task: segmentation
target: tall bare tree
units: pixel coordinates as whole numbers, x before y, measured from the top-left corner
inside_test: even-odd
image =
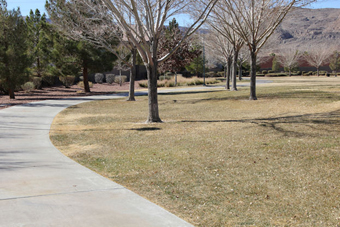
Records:
[[[294,6],[301,6],[317,0],[220,0],[219,2],[225,11],[225,12],[229,14],[230,20],[225,22],[225,24],[232,28],[244,41],[250,52],[251,66],[251,71],[250,100],[257,100],[256,91],[256,59],[260,49],[261,49],[277,27],[283,20],[287,14],[292,8]]]
[[[159,50],[158,45],[164,23],[169,19],[177,14],[183,13],[195,0],[189,0],[185,1],[181,0],[106,0],[48,0],[51,2],[58,2],[65,1],[80,5],[87,10],[86,13],[90,14],[87,20],[91,25],[89,28],[95,30],[99,36],[105,36],[105,32],[121,32],[123,36],[127,40],[137,49],[146,67],[148,76],[148,84],[149,112],[147,122],[161,122],[159,115],[157,89],[157,67],[159,63],[165,60],[176,51],[183,41],[195,32],[205,21],[217,1],[218,0],[208,0],[204,9],[185,33],[183,37],[175,47],[165,55],[159,58],[157,56]],[[103,21],[107,21],[111,22],[110,26],[100,25]],[[84,11],[77,14],[81,16],[84,15]],[[80,31],[85,32],[81,28]]]
[[[276,56],[277,61],[285,68],[288,70],[289,74],[290,77],[291,75],[292,69],[298,67],[299,60],[300,60],[302,55],[300,51],[295,48],[285,48],[279,51],[279,52]]]
[[[244,44],[244,40],[242,38],[229,24],[232,24],[231,18],[228,11],[224,10],[226,9],[222,1],[217,2],[217,7],[214,8],[207,22],[211,28],[217,32],[228,40],[232,46],[233,53],[232,62],[232,85],[231,90],[237,90],[236,82],[237,74],[238,63],[239,53],[241,49]]]
[[[315,67],[317,70],[317,76],[319,76],[319,68],[325,64],[329,63],[329,60],[332,53],[332,48],[325,44],[323,44],[316,47],[318,48],[309,46],[306,50],[306,51],[303,56],[309,65]]]
[[[220,35],[217,30],[211,29],[209,33],[209,34],[206,35],[205,40],[205,44],[207,47],[208,55],[215,56],[215,58],[225,66],[224,69],[225,69],[224,74],[225,74],[226,82],[225,89],[228,90],[230,89],[230,82],[231,70],[233,51],[233,47],[229,40],[225,37]]]

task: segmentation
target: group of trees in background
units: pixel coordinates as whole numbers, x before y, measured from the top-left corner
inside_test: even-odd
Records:
[[[31,9],[30,15],[25,18],[22,16],[19,9],[8,10],[6,0],[1,0],[0,3],[0,67],[0,91],[8,93],[11,99],[15,98],[14,91],[27,82],[32,84],[37,88],[41,88],[42,83],[49,85],[54,84],[56,78],[60,78],[60,81],[67,81],[68,78],[77,76],[81,70],[84,78],[84,92],[90,92],[87,76],[89,72],[96,72],[113,70],[113,62],[117,59],[113,54],[103,49],[97,48],[83,41],[69,39],[55,29],[54,25],[48,23],[45,14],[41,15],[38,9],[34,13]]]
[[[274,31],[293,7],[302,6],[317,0],[198,0],[181,1],[177,0],[154,0],[150,1],[134,0],[125,1],[121,0],[47,0],[46,8],[53,25],[46,22],[46,16],[31,12],[30,16],[23,21],[19,10],[7,11],[5,0],[1,0],[1,21],[0,42],[2,43],[0,53],[1,85],[11,93],[16,87],[8,81],[16,81],[16,76],[25,82],[29,75],[39,78],[43,78],[52,75],[65,76],[78,74],[81,69],[83,75],[85,92],[90,92],[88,81],[88,72],[111,70],[113,60],[118,59],[119,65],[130,69],[130,91],[129,100],[134,100],[134,82],[137,58],[143,63],[147,71],[149,95],[149,112],[147,122],[161,122],[158,109],[157,86],[158,72],[171,72],[176,73],[186,66],[187,70],[194,72],[198,72],[205,61],[201,56],[201,43],[209,49],[209,54],[225,66],[227,79],[226,88],[230,88],[229,77],[232,81],[231,90],[237,90],[236,81],[238,70],[240,80],[242,65],[248,58],[250,62],[249,66],[251,83],[250,90],[250,100],[256,100],[256,76],[257,66],[261,60],[258,55]],[[274,58],[278,65],[282,65],[291,73],[301,55],[298,50],[285,50]],[[168,27],[164,27],[165,22],[176,15],[183,13],[192,14],[192,23],[182,32],[175,20],[171,21]],[[311,50],[304,55],[307,62],[318,69],[325,61],[316,58]],[[12,46],[8,26],[12,26],[11,32],[18,29],[15,39],[29,40],[19,48]],[[206,21],[208,32],[195,40],[193,36]],[[9,64],[16,63],[16,71],[20,57],[27,59],[19,61],[23,69],[21,73],[15,73]],[[335,69],[339,68],[339,54],[335,52],[336,58],[329,65]],[[321,57],[320,51],[316,56]]]

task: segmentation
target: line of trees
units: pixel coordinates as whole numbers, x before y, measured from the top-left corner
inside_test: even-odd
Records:
[[[258,54],[274,31],[291,9],[296,6],[301,6],[317,0],[186,0],[154,0],[150,1],[138,0],[47,0],[46,9],[53,23],[53,27],[46,22],[46,16],[31,12],[29,17],[25,22],[21,16],[19,10],[7,11],[5,0],[1,0],[1,12],[2,28],[0,40],[4,43],[3,47],[11,47],[6,42],[7,33],[6,26],[24,26],[20,30],[21,35],[15,38],[28,39],[30,43],[24,41],[21,50],[23,54],[15,54],[15,57],[29,55],[27,63],[30,67],[32,73],[38,77],[42,77],[50,73],[65,76],[83,69],[85,93],[90,91],[87,78],[88,70],[92,70],[99,65],[98,56],[109,53],[131,69],[131,79],[135,78],[135,68],[137,52],[147,71],[148,81],[149,112],[147,122],[161,122],[158,109],[157,80],[159,70],[171,70],[177,73],[178,58],[191,59],[199,53],[188,43],[189,38],[207,21],[212,34],[219,38],[215,39],[220,43],[215,46],[221,60],[226,66],[228,73],[232,79],[232,90],[237,90],[236,83],[236,77],[237,67],[240,67],[240,59],[246,59],[245,55],[238,56],[243,47],[248,50],[248,55],[251,62],[250,72],[251,82],[249,99],[256,100],[256,66],[258,62]],[[170,26],[173,31],[172,35],[163,27],[166,21],[178,14],[192,12],[193,23],[183,32],[179,32],[175,24]],[[18,62],[10,59],[10,55],[5,55],[12,52],[2,49],[3,61],[0,67],[9,69],[9,62]],[[128,50],[127,56],[123,56],[116,48],[118,44]],[[9,18],[12,13],[17,22],[11,24]],[[1,84],[6,84],[7,79],[2,75]],[[13,86],[8,84],[6,88],[12,92]],[[175,58],[171,57],[176,51],[180,54]],[[131,96],[134,92],[133,85],[129,92]],[[55,32],[53,28],[57,28],[59,33]],[[106,64],[100,66],[106,68]],[[229,83],[225,86],[229,89]]]

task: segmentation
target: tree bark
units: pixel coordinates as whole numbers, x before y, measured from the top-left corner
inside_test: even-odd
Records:
[[[242,79],[242,63],[240,63],[238,68],[238,72],[239,76],[238,74],[239,80],[240,82]]]
[[[227,63],[226,67],[227,65],[226,78],[226,84],[225,88],[226,90],[230,90],[230,82],[231,66],[231,59],[229,58],[227,59]]]
[[[250,52],[251,58],[251,67],[250,84],[250,95],[249,100],[257,100],[256,93],[256,56],[256,48],[253,44],[253,47],[251,53]]]
[[[132,68],[130,70],[130,78],[129,89],[129,93],[127,101],[135,101],[135,87],[136,69],[136,48],[133,48],[131,52],[132,52]]]
[[[237,64],[238,56],[238,52],[237,48],[234,47],[233,64],[232,62],[233,67],[232,74],[232,86],[231,91],[237,91],[236,79],[237,77]]]
[[[148,78],[148,103],[149,111],[148,118],[146,122],[147,123],[158,123],[162,122],[159,116],[158,102],[157,85],[157,62],[155,58],[152,65],[150,65],[150,64],[146,66],[147,70]]]
[[[10,99],[15,99],[14,89],[10,88],[9,87],[8,91]]]
[[[84,92],[87,93],[91,92],[90,90],[88,78],[88,70],[87,61],[85,60],[83,60],[83,80],[84,88]]]

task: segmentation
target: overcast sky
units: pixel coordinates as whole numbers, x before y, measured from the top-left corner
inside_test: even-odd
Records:
[[[46,0],[7,0],[8,8],[9,9],[20,7],[21,13],[21,14],[25,16],[29,14],[31,8],[34,12],[36,10],[34,9],[39,9],[41,13],[42,13],[46,12],[44,8],[44,7]],[[310,8],[340,8],[340,0],[321,0],[311,5]],[[177,21],[178,21],[180,25],[184,26],[185,24],[185,17],[182,18],[184,19],[178,18]]]

